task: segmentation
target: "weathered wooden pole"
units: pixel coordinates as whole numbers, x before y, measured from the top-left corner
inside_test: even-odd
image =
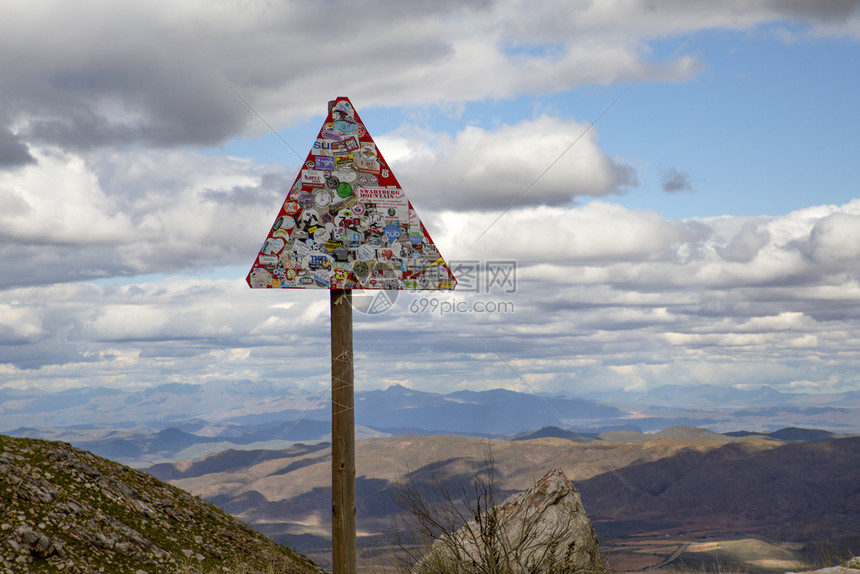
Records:
[[[352,316],[352,291],[348,289],[330,289],[331,311],[332,417],[332,562],[334,574],[355,574],[357,567],[355,487],[354,391]]]
[[[348,98],[340,97],[330,102],[327,116],[246,278],[250,288],[330,289],[332,396],[332,564],[334,574],[357,574],[354,411],[352,317],[352,289],[455,289],[456,280]]]

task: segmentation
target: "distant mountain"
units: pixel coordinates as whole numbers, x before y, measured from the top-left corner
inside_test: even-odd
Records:
[[[838,435],[827,431],[816,429],[808,429],[792,427],[774,431],[766,432],[737,431],[724,433],[728,436],[737,437],[759,436],[766,438],[770,438],[785,442],[817,443],[838,438]]]
[[[4,572],[109,572],[113,574],[133,574],[141,572],[199,572],[198,568],[210,571],[225,566],[279,571],[294,574],[323,574],[318,567],[296,552],[280,546],[244,525],[213,505],[143,473],[101,458],[63,443],[0,436],[0,522],[3,526],[0,542],[0,569]]]
[[[580,433],[578,434],[566,429],[562,429],[554,426],[547,426],[538,430],[525,432],[512,437],[511,440],[518,441],[531,440],[541,438],[561,438],[571,440],[592,440],[597,438],[597,433]]]
[[[357,437],[415,434],[420,435],[452,434],[487,437],[542,436],[537,429],[556,428],[553,436],[580,435],[589,436],[612,431],[641,431],[652,433],[679,426],[702,428],[719,433],[739,431],[766,433],[789,427],[817,428],[832,433],[860,433],[860,394],[842,393],[828,402],[819,395],[790,395],[765,387],[752,391],[718,387],[666,385],[643,393],[607,394],[624,402],[565,396],[543,396],[500,389],[442,394],[394,385],[382,390],[355,392]],[[139,390],[84,388],[52,393],[39,390],[0,389],[0,430],[10,435],[63,440],[135,467],[167,461],[198,458],[223,449],[285,448],[297,442],[309,443],[330,440],[330,404],[327,394],[282,387],[265,381],[217,381],[202,385],[171,383]]]
[[[720,434],[706,429],[687,426],[675,426],[652,433],[643,433],[641,429],[635,427],[627,429],[604,429],[598,433],[575,433],[566,429],[550,426],[542,429],[520,434],[510,439],[514,441],[530,440],[551,437],[577,441],[632,442],[647,442],[667,438],[688,441],[723,441],[727,442],[736,438],[757,437],[788,441],[797,440],[801,437],[819,437],[819,441],[827,439],[823,437],[836,438],[835,434],[811,429],[785,429],[768,433],[741,431]],[[813,442],[811,439],[803,442]]]
[[[667,407],[704,408],[746,407],[752,405],[765,404],[769,405],[780,404],[792,404],[791,396],[781,393],[770,387],[764,386],[752,391],[706,384],[689,386],[673,384],[666,384],[644,391],[632,391],[621,393],[615,391],[605,392],[597,392],[586,395],[600,400],[615,402],[632,401],[639,404],[656,405]]]
[[[825,406],[860,407],[860,391],[831,394],[782,393],[768,386],[762,386],[756,389],[742,389],[705,384],[688,385],[666,384],[644,391],[597,391],[584,394],[583,397],[615,404],[631,404],[692,409],[718,409],[780,406],[785,407],[804,407]]]
[[[444,395],[413,390],[396,385],[382,391],[372,391],[356,393],[356,421],[381,431],[399,427],[411,427],[440,433],[481,433],[489,435],[506,435],[559,422],[556,416],[538,396],[500,389],[485,391],[460,391]],[[572,420],[579,426],[590,425],[607,419],[612,420],[625,416],[625,412],[615,407],[583,399],[567,397],[556,397],[546,399],[563,418]]]
[[[87,432],[25,427],[6,432],[11,436],[27,438],[44,438],[61,439],[100,456],[134,467],[148,466],[163,462],[201,458],[210,454],[233,449],[240,450],[279,449],[287,447],[297,442],[314,443],[330,440],[331,424],[323,421],[305,420],[274,424],[252,425],[224,425],[217,427],[216,436],[208,434],[213,429],[199,421],[183,426],[197,429],[198,435],[173,426],[157,431],[147,427],[119,430],[91,430]],[[364,438],[387,435],[358,425],[356,432],[357,438]],[[288,434],[290,441],[282,438]]]

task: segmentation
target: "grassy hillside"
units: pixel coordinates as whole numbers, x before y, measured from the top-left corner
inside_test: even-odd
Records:
[[[64,443],[0,436],[0,571],[19,573],[58,572],[108,572],[116,574],[211,571],[234,567],[226,572],[261,572],[271,567],[294,574],[313,574],[319,571],[316,565],[297,553],[273,542],[211,504],[151,476],[74,448]]]

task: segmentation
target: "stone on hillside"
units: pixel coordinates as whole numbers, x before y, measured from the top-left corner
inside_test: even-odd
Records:
[[[793,572],[788,572],[785,574],[856,574],[860,573],[860,556],[854,556],[845,562],[844,566],[836,566],[823,568],[813,571],[809,571],[801,573]]]
[[[832,567],[828,567],[812,571],[806,571],[801,573],[795,572],[786,572],[786,574],[857,574],[860,570],[843,566],[834,566]]]
[[[502,504],[472,520],[453,534],[437,539],[428,552],[414,568],[414,574],[425,574],[489,572],[504,572],[512,574],[532,574],[564,572],[606,572],[598,546],[598,541],[592,524],[582,504],[580,494],[560,469],[553,469],[526,491],[512,496]]]

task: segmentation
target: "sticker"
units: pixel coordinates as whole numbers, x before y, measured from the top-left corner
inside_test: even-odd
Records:
[[[358,132],[358,126],[355,118],[355,114],[354,110],[349,102],[345,100],[341,100],[331,109],[331,116],[333,120],[334,129],[341,134],[352,134]]]
[[[313,271],[326,270],[332,270],[332,258],[326,254],[315,254],[317,253],[308,255],[307,268]]]
[[[283,206],[283,211],[288,215],[295,215],[299,211],[300,207],[298,202],[294,200],[286,200]]]
[[[370,213],[366,216],[367,227],[372,230],[381,232],[383,226],[384,220],[383,215],[375,211]]]
[[[347,166],[352,166],[355,162],[353,154],[336,155],[333,159],[338,170]]]
[[[362,157],[376,161],[377,157],[377,150],[375,144],[372,142],[361,142],[361,150],[360,152]]]
[[[385,220],[391,222],[393,220],[404,221],[408,221],[409,203],[405,195],[400,188],[364,187],[359,189],[357,193],[359,200],[367,205],[370,201],[376,206],[376,210],[384,215]]]
[[[346,285],[352,283],[349,279],[349,271],[345,269],[341,268],[342,269],[336,269],[334,275],[334,281],[342,288],[346,287]]]
[[[333,120],[343,120],[356,121],[355,116],[355,111],[351,103],[346,99],[341,99],[336,102],[331,111],[331,116]]]
[[[403,234],[401,229],[398,225],[390,224],[385,227],[383,232],[385,239],[388,243],[393,243]]]
[[[378,172],[380,171],[380,166],[377,160],[376,146],[372,143],[362,143],[359,153],[356,156],[356,162],[359,169],[363,171]]]
[[[375,259],[376,255],[376,249],[369,244],[365,243],[360,245],[357,250],[357,255],[361,260],[365,261],[369,261]]]
[[[326,227],[318,227],[314,232],[314,236],[313,240],[315,245],[322,245],[330,239],[331,235]]]
[[[354,250],[361,246],[361,234],[354,232],[347,232],[345,240],[345,244],[348,249]]]
[[[339,120],[334,122],[335,128],[339,133],[344,134],[350,134],[357,133],[358,127],[356,123],[354,122],[343,120]]]
[[[339,196],[333,197],[333,201],[329,208],[329,212],[333,214],[337,214],[340,210],[348,210],[357,202],[357,198],[353,195],[351,195],[344,199]]]
[[[325,185],[325,178],[322,172],[310,169],[303,169],[301,172],[302,181],[303,185],[306,185],[314,187],[321,187]]]
[[[346,166],[348,167],[340,168],[333,172],[333,175],[341,181],[345,181],[350,183],[354,182],[358,178],[358,174],[356,170],[351,167],[353,166]]]
[[[266,254],[277,254],[281,252],[285,246],[285,242],[283,238],[279,238],[269,237],[265,242],[262,249],[261,248],[261,253]]]
[[[278,218],[275,223],[273,227],[273,231],[283,230],[287,231],[291,230],[295,227],[296,223],[294,218],[290,216],[286,215]]]
[[[352,206],[352,213],[356,216],[360,217],[365,214],[366,209],[365,205],[361,202],[357,202],[356,204]]]
[[[266,287],[273,277],[268,271],[262,268],[256,268],[251,271],[248,278],[251,288],[262,288]]]
[[[349,260],[349,251],[341,244],[332,251],[332,254],[336,262],[345,262]]]
[[[334,158],[330,156],[313,156],[313,165],[307,167],[312,167],[317,170],[330,171],[334,170],[335,166]]]
[[[353,272],[359,281],[362,282],[366,280],[369,275],[370,271],[369,266],[364,261],[356,262],[353,268]]]
[[[314,155],[332,155],[332,147],[331,149],[332,142],[325,139],[317,139],[313,145],[312,150]],[[339,135],[338,138],[339,141]]]
[[[333,122],[328,122],[324,124],[322,129],[320,133],[320,136],[328,140],[341,141],[341,136],[335,129]]]
[[[300,191],[298,198],[298,202],[302,209],[309,209],[313,207],[313,198],[312,194],[306,191]]]
[[[336,190],[339,197],[343,198],[347,198],[351,196],[353,192],[353,188],[349,183],[345,182],[341,182],[338,186]]]
[[[359,143],[357,137],[351,137],[343,139],[344,148],[349,152],[353,152],[359,149]]]
[[[305,243],[301,242],[295,242],[293,246],[293,251],[295,254],[297,259],[301,260],[309,254],[311,250],[309,246]]]
[[[330,192],[324,189],[320,189],[313,193],[313,202],[316,207],[323,208],[327,208],[331,201],[331,196]]]

